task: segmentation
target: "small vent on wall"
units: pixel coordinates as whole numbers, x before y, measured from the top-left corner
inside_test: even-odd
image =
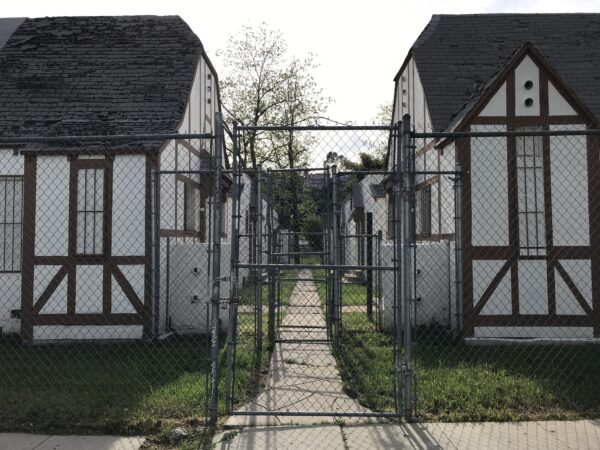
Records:
[[[524,87],[529,90],[530,89],[533,87],[533,82],[531,80],[527,80],[524,84]]]
[[[530,107],[533,105],[533,99],[531,98],[526,98],[524,102],[525,106]]]

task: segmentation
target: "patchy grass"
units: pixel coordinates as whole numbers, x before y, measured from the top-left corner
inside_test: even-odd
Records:
[[[366,284],[350,284],[342,283],[341,290],[342,306],[364,306],[366,309],[367,301],[367,288]],[[374,309],[377,299],[377,290],[375,286],[373,288],[373,299]]]
[[[499,421],[569,419],[600,417],[600,345],[493,345],[483,346],[465,345],[454,341],[440,328],[418,329],[419,343],[415,349],[415,363],[417,378],[417,415],[420,420],[433,421]],[[361,312],[344,314],[342,346],[335,352],[346,392],[371,409],[394,411],[393,341],[391,336],[377,331]]]
[[[14,338],[0,338],[0,432],[33,432],[44,433],[144,435],[148,437],[150,448],[197,448],[206,437],[205,418],[208,395],[209,347],[209,335],[175,336],[159,342],[87,343],[24,345]],[[258,355],[255,349],[254,314],[240,312],[235,364],[235,399],[241,404],[257,393],[268,365],[269,353],[266,349]],[[223,334],[219,358],[220,414],[225,412],[226,338]],[[190,436],[180,442],[173,441],[169,431],[177,427],[185,427]],[[242,291],[243,303],[252,304],[254,290]],[[282,288],[282,301],[288,304],[293,285]],[[266,344],[267,310],[263,314],[264,338]]]
[[[135,434],[160,432],[162,426],[168,424],[197,424],[203,418],[206,397],[207,347],[202,337],[185,337],[155,343],[77,344],[22,345],[14,341],[0,340],[0,353],[2,357],[2,376],[0,380],[0,431],[10,431]]]

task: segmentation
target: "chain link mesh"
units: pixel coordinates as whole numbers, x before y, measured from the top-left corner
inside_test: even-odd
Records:
[[[218,415],[231,414],[238,424],[271,423],[273,417],[344,418],[366,416],[407,417],[430,421],[560,419],[598,416],[600,360],[598,306],[600,226],[598,222],[598,135],[579,124],[508,131],[497,125],[477,125],[467,133],[427,134],[391,127],[237,127],[229,160],[215,161],[215,136],[133,142],[99,143],[69,137],[41,152],[39,144],[0,148],[0,324],[1,330],[0,429],[59,432],[75,422],[77,430],[133,434],[159,433],[183,424],[204,433],[212,400]],[[138,151],[149,142],[159,142],[160,152]],[[214,253],[220,253],[220,271],[214,271]],[[217,396],[211,398],[211,379],[216,379]],[[217,164],[223,167],[223,177],[215,176]],[[221,289],[213,303],[215,280]],[[209,351],[218,342],[217,360]]]

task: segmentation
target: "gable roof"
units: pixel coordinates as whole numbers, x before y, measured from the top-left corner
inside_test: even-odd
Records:
[[[598,92],[600,81],[600,14],[482,14],[478,15],[434,15],[425,29],[414,44],[396,78],[397,79],[412,55],[415,59],[427,101],[434,131],[443,131],[456,122],[457,116],[475,102],[491,79],[495,77],[521,47],[529,43],[537,49],[598,121],[600,117],[600,96]]]
[[[105,17],[54,17],[26,19],[17,27],[0,51],[0,134],[6,136],[140,134],[176,132],[182,120],[202,48],[201,42],[184,21],[178,16],[109,16]],[[155,148],[157,142],[137,145]]]

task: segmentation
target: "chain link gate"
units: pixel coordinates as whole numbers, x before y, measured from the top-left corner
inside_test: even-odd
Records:
[[[393,235],[400,235],[400,222],[392,211],[388,214],[387,191],[399,189],[398,163],[394,159],[398,153],[400,127],[356,126],[236,127],[233,133],[233,193],[231,273],[231,294],[229,316],[227,371],[225,388],[227,413],[236,416],[331,416],[396,417],[402,413],[400,394],[405,384],[401,377],[405,357],[399,339],[397,294],[400,280],[398,249],[393,243]],[[388,341],[393,347],[382,363],[381,372],[390,381],[372,396],[362,394],[352,386],[363,382],[359,366],[370,362],[369,345],[379,345],[378,339]],[[250,147],[267,143],[287,151],[286,162],[252,166]],[[356,168],[358,153],[372,153],[377,149],[387,153],[388,166],[373,170]],[[304,155],[303,161],[293,161],[293,151]],[[354,357],[361,360],[357,367]]]

